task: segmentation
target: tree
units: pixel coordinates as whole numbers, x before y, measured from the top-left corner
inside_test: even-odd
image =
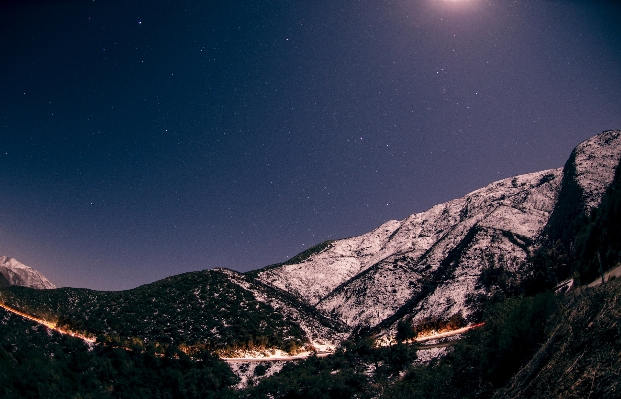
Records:
[[[396,340],[401,343],[414,338],[416,334],[410,322],[404,320],[400,320],[397,325]]]

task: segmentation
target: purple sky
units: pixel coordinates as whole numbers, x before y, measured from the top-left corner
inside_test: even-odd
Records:
[[[465,0],[369,1],[65,1],[17,1],[0,3],[0,255],[11,256],[43,273],[56,285],[111,290],[127,289],[182,272],[218,267],[246,271],[282,261],[321,241],[363,234],[390,219],[401,219],[505,177],[562,166],[575,144],[606,129],[621,129],[621,8],[613,2]]]

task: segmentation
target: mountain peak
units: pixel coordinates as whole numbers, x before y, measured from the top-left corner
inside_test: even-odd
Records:
[[[598,206],[608,185],[612,182],[616,168],[621,157],[621,130],[608,130],[590,138],[579,144],[574,150],[573,154],[575,169],[575,179],[582,189],[585,210],[589,213]]]
[[[19,286],[23,286],[38,289],[53,289],[57,287],[39,272],[21,263],[13,258],[5,256],[0,256],[0,286],[6,286],[10,285]]]
[[[332,241],[329,246],[321,246],[309,256],[255,272],[257,279],[262,283],[287,292],[307,304],[353,327],[358,326],[388,326],[398,318],[406,317],[414,323],[459,315],[466,317],[477,312],[480,304],[503,284],[517,287],[532,274],[530,258],[543,236],[547,236],[554,225],[565,226],[566,222],[582,212],[588,214],[599,205],[613,178],[621,156],[621,130],[608,130],[579,144],[573,151],[564,168],[546,170],[499,180],[459,198],[432,207],[424,212],[413,214],[401,221],[390,220],[365,235]],[[489,276],[498,274],[508,281],[498,282]]]

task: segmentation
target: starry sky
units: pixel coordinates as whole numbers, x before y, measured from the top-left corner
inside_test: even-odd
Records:
[[[108,290],[128,289],[178,273],[220,267],[245,271],[284,261],[318,242],[364,234],[388,220],[399,219],[460,196],[502,178],[562,166],[576,144],[604,130],[621,128],[621,6],[607,1],[404,0],[384,1],[109,0],[21,1],[0,2],[0,253],[39,270],[56,285]]]

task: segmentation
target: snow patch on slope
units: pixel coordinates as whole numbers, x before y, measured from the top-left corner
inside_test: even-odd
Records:
[[[284,361],[249,362],[240,361],[238,362],[227,362],[232,371],[241,379],[236,387],[238,389],[244,389],[257,383],[262,379],[269,377],[278,373],[284,366],[288,362]],[[261,369],[261,373],[257,373],[258,367]]]
[[[259,280],[291,293],[297,295],[309,304],[313,305],[335,288],[342,283],[353,277],[378,261],[381,257],[389,254],[384,247],[389,238],[400,226],[400,221],[390,220],[373,231],[361,236],[335,241],[330,247],[298,264],[285,265],[275,268],[266,270],[258,274]]]
[[[406,265],[397,263],[385,263],[381,262],[380,266],[371,268],[364,275],[357,278],[341,290],[336,290],[318,304],[318,308],[335,315],[350,326],[365,325],[374,325],[392,315],[406,301],[413,296],[420,287],[419,281],[422,274],[417,273]]]

